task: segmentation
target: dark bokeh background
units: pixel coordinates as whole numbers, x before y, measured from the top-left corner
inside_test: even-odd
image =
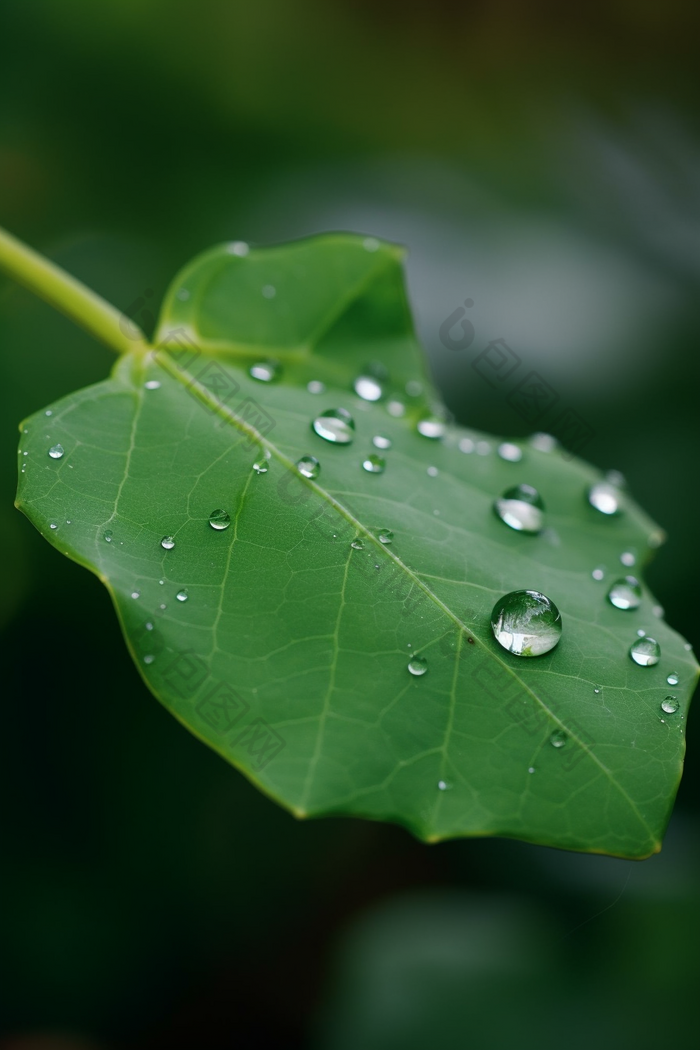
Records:
[[[402,241],[412,249],[407,271],[418,324],[446,400],[461,422],[518,436],[531,430],[471,368],[475,350],[502,336],[595,430],[585,455],[599,466],[622,469],[634,494],[670,535],[647,574],[672,625],[699,645],[698,367],[700,259],[699,21],[694,4],[627,0],[564,7],[549,0],[419,4],[404,0],[99,0],[2,0],[0,34],[0,223],[63,264],[148,328],[170,277],[192,254],[222,239],[271,243],[327,229],[348,228]],[[106,375],[111,354],[27,293],[0,282],[0,523],[4,690],[1,749],[2,953],[2,1050],[94,1050],[256,1047],[390,1050],[582,1047],[696,1046],[694,998],[700,955],[700,811],[692,718],[688,738],[691,756],[663,854],[641,864],[565,853],[497,840],[421,845],[400,829],[352,820],[297,824],[179,726],[146,691],[125,653],[106,593],[92,576],[55,554],[13,508],[18,420],[61,395]],[[439,325],[467,296],[477,334],[472,350],[453,353],[438,338]]]

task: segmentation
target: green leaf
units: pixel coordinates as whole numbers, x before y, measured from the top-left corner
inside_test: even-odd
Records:
[[[493,439],[448,424],[438,440],[422,436],[416,425],[436,405],[412,327],[397,247],[349,235],[331,235],[263,251],[223,245],[203,255],[178,275],[164,304],[155,351],[124,354],[109,380],[64,398],[22,425],[18,505],[52,545],[98,575],[110,591],[134,661],[152,692],[182,723],[298,817],[345,814],[401,823],[428,842],[455,836],[500,835],[572,849],[642,858],[659,849],[682,770],[685,718],[699,668],[682,638],[655,615],[648,590],[637,612],[617,610],[604,597],[626,550],[645,562],[660,532],[629,498],[618,516],[608,517],[591,508],[584,495],[600,473],[583,463],[525,442],[517,464],[498,457]],[[518,588],[542,591],[560,607],[564,634],[555,649],[534,659],[514,656],[498,645],[490,627],[490,610],[501,596]],[[536,487],[545,499],[547,528],[536,536],[513,531],[493,514],[493,500],[521,481]],[[356,424],[352,444],[329,444],[309,424],[322,410],[349,410]],[[389,373],[381,402],[360,401],[352,383],[376,361]],[[627,654],[640,626],[658,638],[662,657],[655,667],[638,667]],[[251,364],[278,361],[277,379],[262,383],[248,374]],[[318,478],[302,477],[294,464],[305,455],[320,461]],[[372,473],[361,465],[370,453],[385,457],[386,470]],[[659,705],[669,692],[681,700],[678,713],[666,716]],[[427,672],[417,677],[407,670],[412,653],[427,661]],[[214,510],[230,515],[225,530],[209,524]],[[391,439],[384,452],[371,443],[376,434]],[[381,530],[393,531],[393,542],[380,542]],[[679,674],[679,685],[667,686],[669,672]],[[591,575],[602,564],[605,580]]]

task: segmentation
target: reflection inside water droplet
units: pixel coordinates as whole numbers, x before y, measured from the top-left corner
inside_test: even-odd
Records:
[[[632,660],[641,667],[655,666],[659,661],[660,657],[660,647],[657,641],[648,636],[644,636],[637,639],[630,647],[629,654]]]
[[[215,530],[220,531],[229,527],[230,523],[230,515],[222,509],[218,509],[211,512],[208,519],[210,526]]]
[[[407,665],[407,667],[410,673],[415,676],[421,676],[425,674],[428,668],[427,658],[417,655],[413,655]]]
[[[557,607],[545,594],[531,590],[521,590],[508,593],[495,604],[491,616],[491,625],[494,636],[501,646],[515,655],[525,657],[533,657],[545,654],[555,647],[561,638],[562,630],[561,616]]]
[[[314,419],[311,425],[313,430],[318,436],[331,443],[346,445],[351,443],[354,436],[355,424],[349,412],[342,408],[334,408],[326,411]]]

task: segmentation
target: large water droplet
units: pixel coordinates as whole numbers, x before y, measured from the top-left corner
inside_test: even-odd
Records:
[[[550,734],[549,741],[552,746],[558,749],[564,747],[568,740],[568,736],[562,729],[556,729]]]
[[[183,588],[178,591],[176,595],[176,599],[181,602],[187,601],[189,596],[188,592],[186,588]]]
[[[678,684],[679,680],[679,674],[676,672],[670,672],[666,678],[667,684],[674,686]]]
[[[587,498],[590,505],[603,514],[609,516],[614,515],[620,512],[621,502],[621,497],[617,488],[608,482],[602,481],[596,483],[589,488],[587,494]]]
[[[501,646],[515,655],[527,657],[535,657],[546,653],[553,649],[560,640],[562,632],[561,616],[557,607],[549,598],[540,592],[529,590],[521,590],[507,593],[494,606],[491,616],[491,625],[494,636]]]
[[[641,586],[635,577],[631,576],[626,576],[615,581],[611,586],[607,596],[610,603],[618,609],[627,610],[633,610],[639,608],[642,602],[643,594]]]
[[[373,473],[381,473],[385,470],[386,462],[384,458],[376,454],[369,454],[364,460],[362,464],[364,470]]]
[[[516,463],[521,461],[523,457],[522,449],[518,446],[509,442],[503,442],[498,447],[497,451],[500,458],[508,462],[512,462]]]
[[[667,714],[675,714],[679,709],[680,703],[677,697],[672,695],[668,695],[661,701],[661,709]]]
[[[168,535],[163,537],[160,542],[161,546],[162,547],[167,550],[173,549],[175,545],[175,540],[173,536]]]
[[[360,375],[354,380],[353,388],[356,394],[365,401],[374,402],[380,400],[383,394],[383,389],[378,379],[368,375]]]
[[[209,516],[209,523],[212,528],[218,531],[228,528],[230,524],[230,515],[222,509],[215,509]]]
[[[305,477],[311,479],[317,478],[320,472],[320,463],[315,457],[309,456],[304,456],[298,460],[296,466],[300,473]]]
[[[446,427],[445,422],[434,416],[430,416],[419,420],[417,424],[417,429],[420,435],[433,440],[441,439],[444,435],[446,431]]]
[[[428,668],[427,658],[417,655],[413,655],[409,661],[407,667],[410,673],[415,676],[421,676],[425,674]]]
[[[378,538],[382,544],[388,545],[393,541],[394,535],[392,531],[388,529],[384,528],[378,532]]]
[[[262,382],[270,382],[280,377],[281,372],[281,366],[277,361],[271,360],[267,360],[255,363],[249,368],[250,377]]]
[[[352,442],[354,436],[355,424],[349,412],[341,408],[327,410],[312,421],[312,428],[315,433],[328,442],[346,445]]]
[[[59,459],[63,457],[64,453],[64,447],[60,444],[56,444],[49,449],[48,454],[52,459]]]
[[[654,666],[659,662],[660,656],[660,647],[657,641],[648,636],[644,636],[637,639],[630,647],[629,654],[633,661],[640,666]]]
[[[392,443],[390,438],[383,435],[375,435],[372,439],[372,444],[377,448],[384,450],[391,448]]]
[[[541,531],[543,524],[543,518],[544,504],[540,495],[536,489],[526,484],[520,484],[505,491],[500,499],[494,501],[494,509],[498,517],[512,529],[530,534],[536,534]]]

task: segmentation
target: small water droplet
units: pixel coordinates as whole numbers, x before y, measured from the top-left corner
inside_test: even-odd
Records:
[[[176,298],[180,301],[187,301],[190,297],[190,292],[185,288],[180,288],[176,294]]]
[[[476,446],[474,441],[470,438],[462,438],[459,442],[458,447],[460,451],[466,454],[470,454],[474,452]]]
[[[163,585],[165,584],[165,580],[163,579],[159,579],[158,581],[159,585]]]
[[[414,654],[408,662],[407,667],[410,673],[415,676],[421,676],[425,674],[428,668],[427,659],[424,657]]]
[[[163,537],[160,542],[161,546],[162,547],[167,550],[173,549],[175,545],[175,540],[173,536],[169,535]]]
[[[597,696],[598,695],[602,693],[602,686],[596,685],[594,687],[594,692]]]
[[[678,684],[679,680],[679,674],[676,672],[670,672],[666,678],[667,684],[674,686]]]
[[[493,503],[494,511],[501,520],[512,529],[534,535],[541,531],[544,518],[544,503],[538,491],[532,486],[525,484],[520,484],[505,491],[501,497]]]
[[[535,771],[535,767],[529,767],[528,769],[528,773],[532,775]]]
[[[485,456],[491,453],[491,444],[486,441],[482,440],[477,442],[476,447],[476,451],[477,455]]]
[[[556,729],[550,734],[549,741],[553,747],[558,749],[564,747],[568,740],[568,736],[562,729]]]
[[[52,410],[48,409],[45,412],[45,416],[49,417],[53,414]]]
[[[630,551],[624,551],[620,556],[620,561],[624,566],[629,567],[633,567],[636,562],[636,556],[634,552]]]
[[[56,522],[52,521],[48,524],[51,530],[55,530],[58,528],[58,524]]]
[[[230,515],[222,509],[217,509],[212,511],[208,520],[211,527],[218,531],[228,528],[230,524]]]
[[[593,579],[597,581],[603,580],[605,576],[605,571],[603,567],[598,567],[593,570],[591,574]]]
[[[168,606],[164,603],[161,603],[159,606],[160,610],[165,610],[167,607]]]
[[[235,241],[228,244],[226,249],[228,253],[241,257],[246,256],[249,252],[249,246],[246,242],[240,241]]]
[[[371,376],[365,375],[360,375],[354,381],[353,388],[356,394],[365,401],[372,402],[380,400],[383,395],[383,388],[377,379]]]
[[[530,436],[529,441],[532,447],[542,452],[549,453],[553,452],[557,448],[558,443],[555,437],[547,433],[541,432],[536,432]]]
[[[266,452],[253,463],[253,469],[258,475],[263,474],[268,472],[270,455]]]
[[[561,616],[557,607],[549,598],[540,592],[529,590],[520,590],[506,594],[494,605],[491,615],[491,625],[494,636],[502,647],[517,656],[533,657],[545,654],[555,647],[561,638],[562,630]]]
[[[423,392],[423,383],[417,380],[409,380],[405,386],[405,392],[410,397],[419,397]]]
[[[364,470],[371,473],[383,473],[386,466],[386,462],[384,458],[376,454],[369,454],[364,460],[362,464]]]
[[[523,457],[522,449],[518,446],[509,442],[503,442],[498,447],[497,451],[500,458],[508,462],[512,462],[516,463],[521,461]]]
[[[662,606],[657,604],[657,605],[652,606],[652,614],[658,618],[662,618],[664,614],[664,610]]]
[[[362,539],[357,536],[351,543],[351,547],[356,550],[364,550],[364,543]]]
[[[406,409],[404,404],[398,400],[392,399],[387,404],[387,410],[390,415],[397,418],[402,417],[405,413]]]
[[[355,424],[349,412],[341,408],[326,410],[312,421],[312,429],[318,436],[331,443],[346,445],[351,443],[354,437]]]
[[[632,660],[637,664],[644,667],[656,665],[659,661],[660,657],[660,647],[657,641],[650,637],[646,636],[641,636],[630,647],[629,654]]]
[[[145,625],[145,629],[148,631],[152,631],[154,627],[153,623],[151,622],[146,622]]]
[[[107,543],[111,543],[113,538],[113,532],[110,530],[106,530],[103,534],[103,538]]]
[[[267,299],[271,299],[275,297],[277,293],[275,287],[271,285],[265,285],[262,289],[262,295]]]
[[[320,394],[324,392],[326,388],[324,383],[318,380],[312,380],[307,383],[307,391],[312,394]]]
[[[692,651],[692,647],[691,643],[686,642],[684,645],[684,649],[687,651]]]
[[[143,657],[143,662],[148,665],[152,664],[153,663],[155,658],[153,655],[149,654]]]
[[[592,507],[604,515],[609,516],[615,515],[619,513],[621,508],[621,497],[618,489],[613,485],[604,481],[596,483],[589,488],[587,492],[587,500]]]
[[[623,474],[616,470],[612,469],[606,472],[605,479],[608,482],[619,489],[626,487],[626,480]]]
[[[249,373],[251,377],[261,382],[271,382],[279,378],[281,374],[281,367],[279,363],[273,360],[266,360],[257,362],[250,366]]]
[[[309,456],[304,456],[298,460],[296,466],[300,473],[305,477],[309,479],[313,479],[317,478],[320,472],[320,463],[315,457]]]
[[[156,380],[149,380],[144,383],[145,389],[152,390],[159,389],[161,385],[160,381]]]
[[[435,440],[442,439],[446,431],[446,427],[445,422],[434,416],[426,417],[418,421],[417,426],[418,433],[427,438]]]
[[[135,600],[139,599],[140,597],[140,592],[137,590],[135,590],[131,592],[131,598]]]
[[[48,454],[50,458],[55,459],[59,459],[63,457],[64,453],[64,447],[60,444],[56,444],[49,449]]]
[[[388,545],[393,541],[394,535],[392,531],[388,529],[381,529],[378,534],[378,538],[382,544]]]
[[[183,602],[187,601],[189,596],[187,588],[182,588],[176,593],[176,598],[179,602]]]
[[[363,248],[367,251],[372,253],[377,251],[380,246],[380,241],[373,237],[366,237],[363,241]]]
[[[445,780],[439,780],[437,784],[438,790],[443,791],[449,790],[450,785]]]
[[[661,701],[661,709],[667,714],[676,714],[680,706],[680,703],[677,697],[673,695],[668,695]]]
[[[428,466],[426,471],[429,476],[433,477],[437,477],[439,474],[439,469],[435,466]]]
[[[656,530],[648,536],[647,542],[650,547],[655,549],[662,545],[666,539],[666,533],[662,530]]]
[[[644,629],[639,628],[636,633],[638,637],[644,637],[647,633],[645,629]]]
[[[642,602],[643,594],[641,586],[636,578],[632,576],[626,576],[626,577],[618,579],[612,584],[608,592],[607,597],[611,604],[619,609],[626,610],[633,610],[639,608]]]
[[[383,435],[375,435],[372,439],[372,444],[377,448],[384,450],[391,448],[392,444],[391,439]]]

